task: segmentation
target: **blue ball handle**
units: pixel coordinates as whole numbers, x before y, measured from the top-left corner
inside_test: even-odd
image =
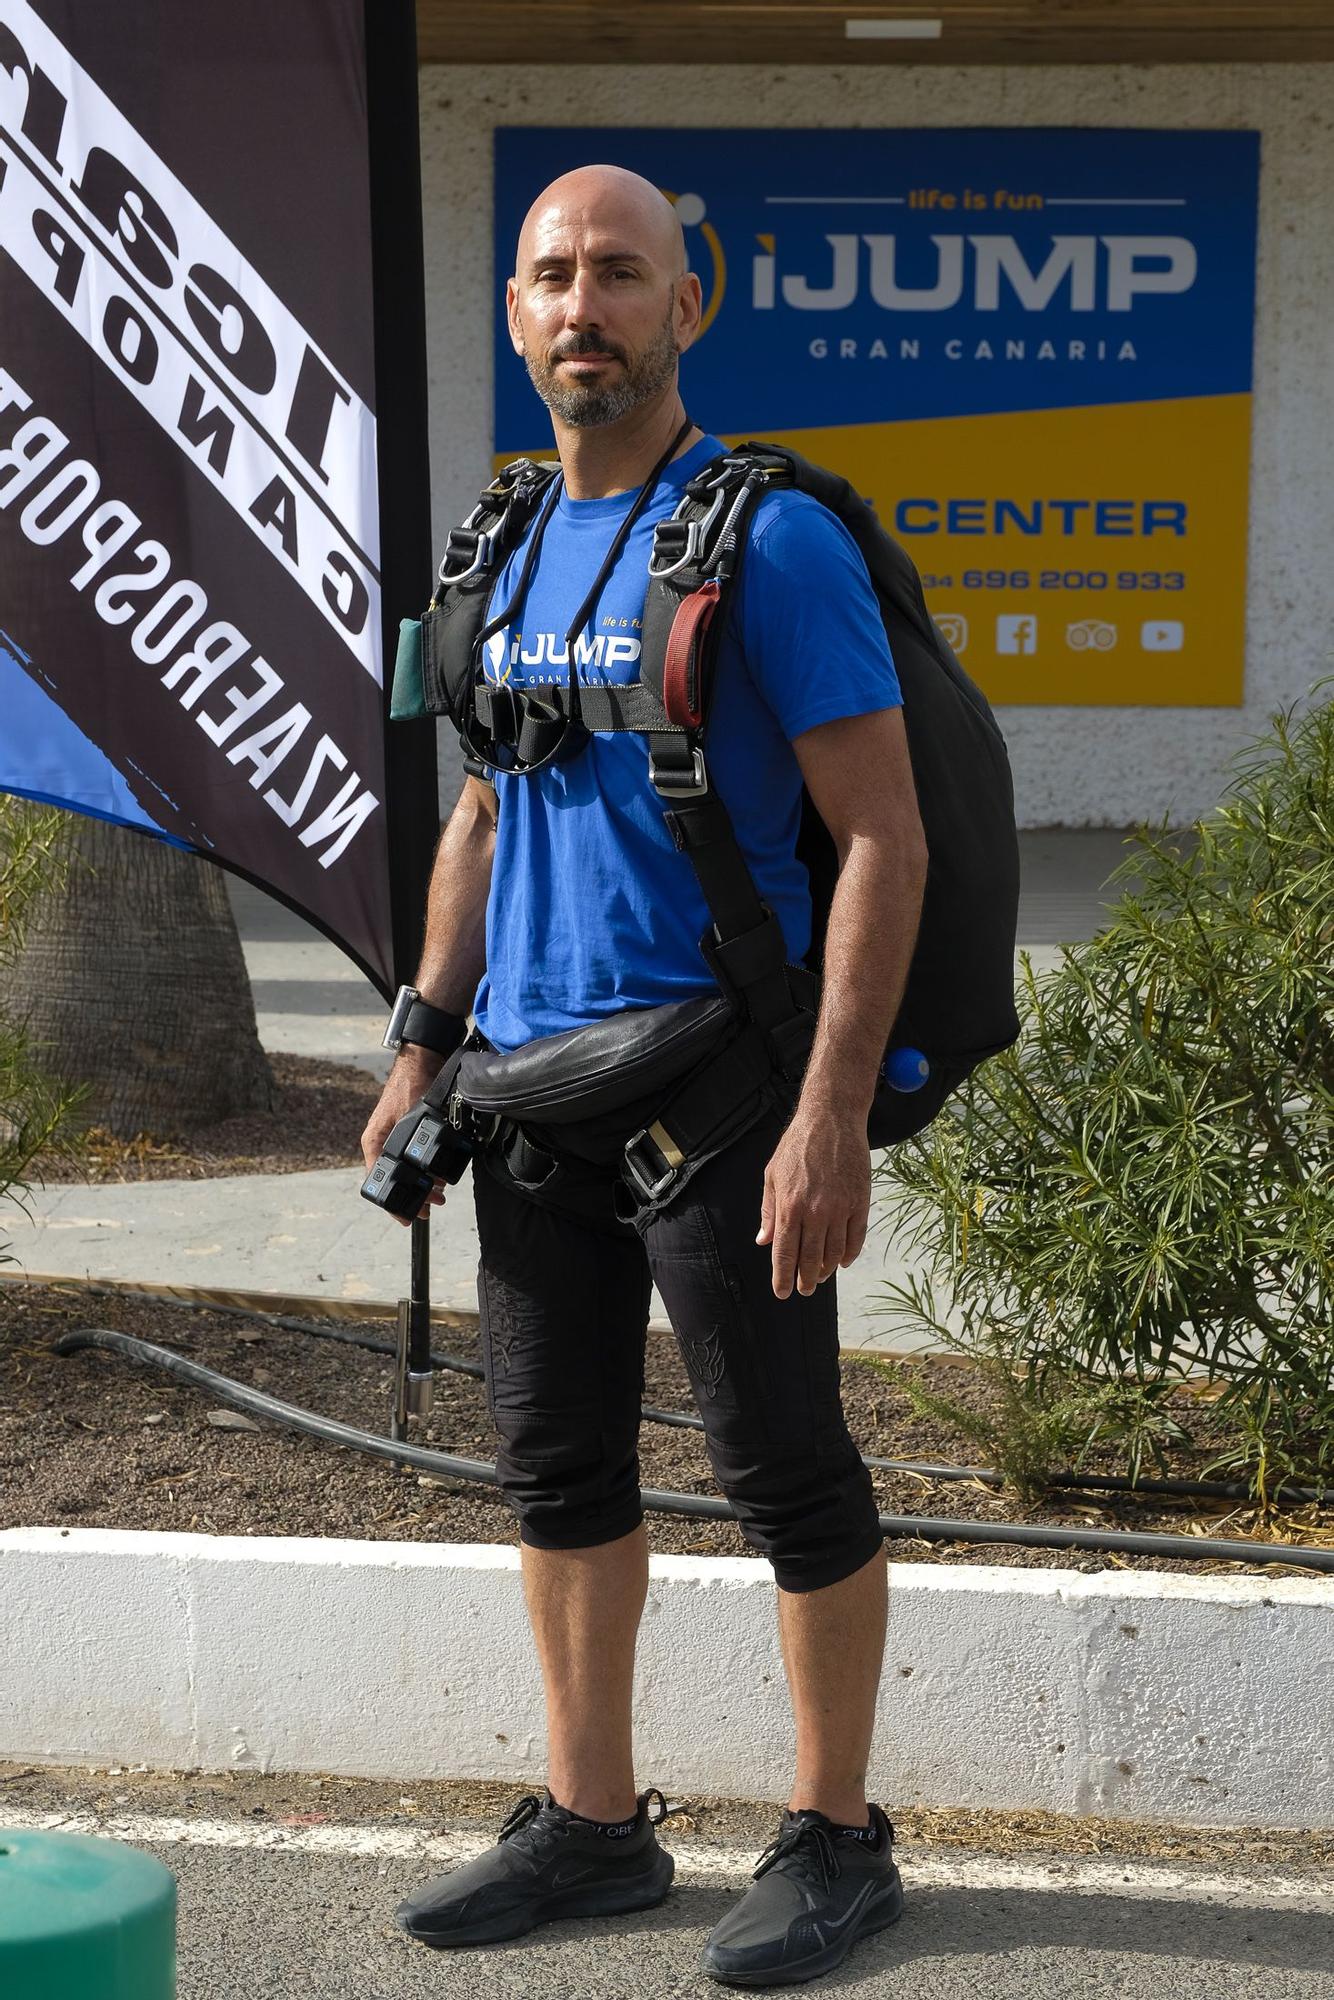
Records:
[[[921,1051],[910,1047],[900,1047],[890,1051],[884,1063],[882,1073],[891,1088],[902,1093],[910,1093],[922,1088],[930,1076],[930,1064]]]

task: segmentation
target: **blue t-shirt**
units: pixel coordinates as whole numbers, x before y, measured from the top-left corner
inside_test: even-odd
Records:
[[[504,1051],[633,1008],[649,1007],[718,990],[698,947],[710,921],[691,863],[673,844],[649,778],[646,736],[628,732],[595,734],[581,753],[528,777],[497,774],[498,831],[486,925],[487,970],[474,1001],[477,1026]],[[810,942],[811,908],[807,872],[795,854],[803,781],[790,740],[819,723],[901,705],[901,695],[876,599],[861,554],[838,519],[804,494],[765,493],[756,509],[718,652],[705,745],[711,782],[727,807],[760,895],[779,916],[790,961],[801,960]],[[565,680],[565,634],[637,494],[572,501],[563,491],[546,529],[525,602],[484,648],[487,677],[514,683]],[[637,681],[642,614],[654,523],[676,507],[683,485],[724,448],[707,437],[667,468],[600,595],[575,654],[582,683]],[[508,603],[522,564],[521,546],[496,582],[492,613]]]

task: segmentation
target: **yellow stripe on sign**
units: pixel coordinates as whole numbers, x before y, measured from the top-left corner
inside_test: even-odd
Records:
[[[929,606],[952,638],[966,668],[992,701],[1002,704],[1236,706],[1243,701],[1247,516],[1251,397],[1236,395],[1068,409],[962,416],[764,434],[847,477],[906,548],[925,577]]]

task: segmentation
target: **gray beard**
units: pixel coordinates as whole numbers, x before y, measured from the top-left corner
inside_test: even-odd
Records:
[[[671,306],[657,338],[632,366],[626,366],[618,382],[608,385],[568,383],[558,377],[555,364],[538,363],[531,355],[524,356],[528,373],[539,396],[553,413],[570,428],[592,428],[614,423],[657,396],[672,380],[679,358],[672,329],[673,310]],[[565,351],[578,354],[577,347]]]

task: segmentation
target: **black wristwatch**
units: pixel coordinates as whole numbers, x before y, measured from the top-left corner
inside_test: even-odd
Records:
[[[384,1047],[397,1051],[406,1043],[424,1047],[444,1057],[451,1055],[464,1039],[467,1031],[466,1019],[438,1009],[423,999],[417,989],[404,985],[398,988],[382,1043]]]

